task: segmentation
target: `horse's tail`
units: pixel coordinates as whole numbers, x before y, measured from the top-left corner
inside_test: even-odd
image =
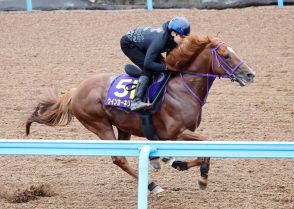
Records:
[[[44,124],[48,126],[58,126],[56,125],[64,126],[70,123],[71,120],[73,116],[71,109],[71,102],[73,94],[74,90],[76,89],[72,89],[66,93],[61,97],[60,98],[55,94],[51,91],[50,94],[46,99],[41,100],[35,109],[35,110],[27,120],[26,125],[26,135],[30,135],[30,127],[33,122]]]

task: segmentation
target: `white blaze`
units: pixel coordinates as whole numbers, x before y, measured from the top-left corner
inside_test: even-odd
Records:
[[[228,50],[233,53],[236,54],[234,50],[230,47],[227,47]]]

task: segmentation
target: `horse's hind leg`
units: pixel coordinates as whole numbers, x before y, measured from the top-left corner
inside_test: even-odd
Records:
[[[124,157],[112,156],[113,163],[120,167],[123,170],[138,180],[138,176],[136,170],[135,170],[129,166],[127,159]],[[148,180],[148,187],[149,191],[156,195],[164,191],[160,186],[150,180]],[[118,129],[118,140],[130,140],[131,135],[127,133],[122,131],[123,130]]]
[[[132,176],[137,180],[138,180],[138,178],[137,171],[130,166],[126,158],[127,157],[119,156],[113,156],[111,157],[114,164],[118,166],[124,171],[128,173],[128,174]],[[118,129],[118,140],[130,140],[131,135]]]
[[[102,140],[116,140],[116,136],[115,136],[113,128],[111,124],[108,120],[104,119],[100,119],[99,121],[87,120],[88,121],[82,120],[79,121],[88,129],[94,133]],[[126,158],[124,157],[112,157],[112,160],[114,164],[118,166],[123,170],[133,177],[137,180],[138,180],[138,176],[136,170],[135,170],[131,167],[130,166]],[[128,140],[130,139],[130,135],[121,133],[119,133],[119,136],[120,140]]]
[[[83,123],[83,125],[97,135],[100,139],[105,140],[115,140],[116,138],[111,124],[106,120],[104,120],[97,122],[99,121],[88,123]],[[111,156],[113,163],[119,167],[124,171],[134,178],[138,181],[138,172],[130,166],[126,158],[127,157],[121,156]],[[151,181],[148,182],[148,187],[149,191],[156,195],[164,191],[160,186]],[[131,136],[131,135],[118,129],[118,140],[129,140]]]

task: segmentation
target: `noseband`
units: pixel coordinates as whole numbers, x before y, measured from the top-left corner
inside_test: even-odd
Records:
[[[245,62],[241,60],[236,66],[232,68],[223,57],[218,54],[217,49],[225,42],[220,42],[212,49],[211,50],[211,54],[212,58],[211,62],[212,66],[212,71],[214,74],[209,74],[189,72],[182,72],[180,73],[180,77],[184,85],[198,102],[200,103],[201,107],[206,103],[207,95],[208,97],[209,90],[215,78],[230,78],[233,82],[234,80],[233,75],[236,70]],[[202,77],[207,77],[207,82],[206,95],[203,101],[200,98],[191,88],[186,81],[185,81],[183,76],[184,74],[195,75],[193,76]],[[216,59],[217,65],[217,66],[222,68],[226,74],[227,75],[219,75],[215,74],[215,61]]]

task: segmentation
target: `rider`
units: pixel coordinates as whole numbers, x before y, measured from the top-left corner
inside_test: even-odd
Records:
[[[144,95],[149,82],[152,76],[160,73],[167,69],[164,61],[164,57],[160,53],[166,52],[167,54],[171,52],[178,44],[180,44],[185,36],[189,35],[190,31],[190,24],[186,18],[177,16],[171,20],[164,23],[162,28],[151,27],[140,27],[135,29],[128,32],[122,37],[120,42],[122,50],[127,57],[143,71],[143,73],[139,78],[134,99],[131,104],[130,109],[133,111],[150,108],[150,104],[142,102],[142,99]]]

